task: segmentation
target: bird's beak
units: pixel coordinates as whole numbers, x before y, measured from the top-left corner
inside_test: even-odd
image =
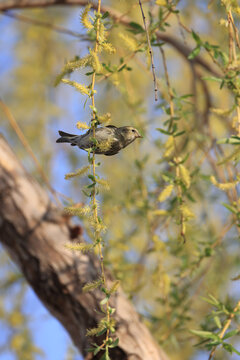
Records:
[[[139,134],[138,137],[139,138],[143,138],[143,136]]]

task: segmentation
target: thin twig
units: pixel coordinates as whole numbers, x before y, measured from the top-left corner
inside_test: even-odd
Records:
[[[167,66],[166,58],[165,53],[162,47],[161,46],[159,47],[162,57],[163,63],[165,76],[168,90],[171,121],[171,125],[172,127],[172,122],[175,115],[174,108],[173,98],[173,94],[170,82]],[[183,240],[184,243],[186,243],[185,226],[184,217],[181,211],[180,220],[180,235]],[[180,206],[183,202],[182,193],[182,189],[180,185],[181,184],[177,184],[177,195],[179,199],[180,203]],[[175,158],[177,159],[179,155],[179,151],[178,151],[176,142],[176,138],[175,137],[173,138],[174,144],[174,148]],[[180,177],[180,170],[178,162],[176,160],[176,178],[179,179]]]
[[[183,29],[186,30],[185,26],[183,26],[183,24],[181,22],[179,13],[176,13],[176,15],[180,31],[180,33],[182,37],[184,44],[187,45],[187,43],[184,31],[183,30]]]
[[[50,191],[52,193],[55,200],[57,204],[61,207],[62,207],[62,205],[57,195],[57,193],[52,187],[48,179],[39,162],[32,150],[28,142],[10,110],[6,104],[0,99],[0,105],[4,112],[10,124],[14,130],[22,144],[33,160],[43,180]]]
[[[236,306],[233,310],[233,312],[229,315],[228,319],[221,332],[219,335],[220,340],[221,339],[223,338],[231,323],[237,311],[239,310],[240,306],[240,302],[239,300]],[[212,350],[209,356],[208,360],[210,360],[212,359],[217,347],[215,346]]]
[[[232,10],[229,10],[228,15],[228,19],[229,39],[229,65],[233,62],[237,62],[236,48],[233,36],[235,32],[235,38],[238,48],[239,46],[238,32],[235,26],[233,17],[231,11]],[[237,110],[238,128],[238,136],[240,136],[240,112],[239,101],[237,97],[237,105],[236,112]]]
[[[55,25],[51,23],[40,20],[27,17],[23,15],[18,14],[7,11],[1,11],[1,13],[5,16],[15,19],[19,21],[31,24],[37,26],[48,28],[57,32],[79,38],[82,40],[88,41],[90,39],[84,35],[65,28]]]
[[[151,60],[152,71],[153,77],[154,85],[155,101],[159,100],[158,99],[157,93],[158,91],[156,78],[155,67],[153,58],[153,54],[150,41],[148,30],[147,31],[146,18],[143,9],[142,5],[141,0],[139,0],[139,3],[142,15],[144,25],[146,33],[148,44],[148,48]]]
[[[239,38],[238,30],[234,22],[231,12],[230,13],[230,18],[234,31],[236,43],[239,49],[240,49],[240,45]]]
[[[167,86],[169,98],[170,112],[171,117],[174,117],[174,109],[173,98],[173,94],[170,83],[169,74],[168,74],[166,58],[165,53],[161,46],[159,48],[162,56],[163,62],[164,70]]]
[[[229,65],[231,64],[234,58],[234,46],[233,33],[233,29],[231,19],[231,11],[229,11],[228,14],[228,21],[229,37]]]
[[[101,241],[99,241],[100,231],[95,229],[95,241],[98,245],[99,257],[100,257],[101,273],[103,284],[105,288],[107,287],[104,266],[104,260]],[[92,75],[91,93],[92,109],[93,109],[92,116],[92,132],[93,138],[95,138],[96,132],[95,121],[96,117],[95,106],[94,90],[96,78],[96,71],[94,71]],[[101,4],[101,0],[98,0],[97,15],[97,21],[96,40],[95,44],[94,51],[97,55],[99,48],[99,36],[100,26]],[[97,206],[96,195],[96,189],[94,185],[92,195],[92,199],[93,215],[95,224],[99,224],[98,210]],[[93,151],[92,164],[92,173],[95,180],[96,177],[96,170],[95,155],[95,151]],[[110,332],[109,326],[107,328],[105,339],[100,347],[103,348],[108,343]],[[108,325],[110,321],[109,299],[107,299],[106,306],[106,312]]]

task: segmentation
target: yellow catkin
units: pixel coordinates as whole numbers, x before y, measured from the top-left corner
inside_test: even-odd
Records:
[[[184,165],[180,164],[179,166],[180,174],[182,180],[186,187],[187,188],[189,188],[191,184],[191,179],[190,174],[188,170]]]
[[[120,83],[119,78],[119,76],[117,72],[113,72],[115,73],[111,73],[113,74],[108,78],[111,83],[115,86],[118,87]]]
[[[90,226],[93,228],[96,233],[100,234],[101,232],[105,232],[107,229],[106,225],[104,223],[96,222],[96,221],[93,216],[90,216],[89,219]]]
[[[172,155],[174,151],[174,138],[173,136],[169,136],[169,137],[164,146],[165,147],[165,151],[163,155],[164,157],[168,157]]]
[[[76,127],[80,130],[88,130],[90,128],[86,123],[78,122],[77,121]]]
[[[82,289],[83,292],[86,292],[91,291],[99,287],[102,283],[102,279],[101,278],[95,281],[91,282],[90,282],[85,285],[84,286]]]
[[[236,129],[237,131],[238,127],[238,117],[236,116],[235,115],[232,119],[232,124],[231,124],[233,129]]]
[[[156,234],[154,236],[153,234],[152,240],[154,245],[154,249],[157,251],[161,251],[161,253],[165,253],[167,252],[166,245]]]
[[[120,284],[119,280],[116,280],[111,286],[111,288],[109,290],[109,294],[112,294],[116,292]]]
[[[102,50],[110,54],[114,54],[116,51],[115,47],[110,43],[106,42],[102,42],[104,43],[101,43],[100,48],[100,50]]]
[[[232,113],[232,109],[228,109],[214,108],[210,108],[210,111],[215,114],[222,116],[226,116]]]
[[[108,180],[102,179],[97,179],[96,182],[106,190],[110,190],[110,187],[108,182],[106,181]]]
[[[135,39],[134,38],[127,35],[123,33],[119,33],[119,37],[122,41],[125,47],[134,52],[137,50],[138,46],[138,45]]]
[[[16,351],[19,352],[20,352],[23,347],[24,347],[26,340],[23,334],[21,333],[13,335],[11,339],[10,344],[11,349]]]
[[[80,207],[72,206],[68,206],[70,207],[65,207],[64,211],[68,214],[74,216],[84,216],[90,213],[91,211],[90,207],[88,206]]]
[[[169,215],[169,212],[163,209],[157,209],[159,210],[155,210],[151,212],[152,215],[157,216],[165,216]]]
[[[65,243],[65,247],[71,250],[78,251],[80,251],[84,253],[88,252],[92,250],[93,250],[94,246],[93,244],[79,243],[75,244],[71,243],[67,243],[66,245]]]
[[[171,287],[171,279],[167,273],[163,273],[161,277],[161,287],[163,290],[164,295],[167,296],[169,294]]]
[[[187,220],[190,218],[195,218],[195,214],[190,210],[188,206],[184,205],[181,205],[180,208],[181,213],[186,221]]]
[[[107,35],[105,27],[103,23],[101,22],[99,25],[99,31],[98,40],[101,45],[104,41],[105,42]]]
[[[167,0],[156,0],[156,5],[164,6],[167,5]]]
[[[90,65],[91,56],[89,54],[84,57],[77,60],[67,62],[67,64],[65,64],[63,71],[76,70]]]
[[[89,170],[90,166],[90,165],[83,167],[74,172],[66,174],[65,177],[66,181],[67,180],[77,176],[81,176],[83,175]]]
[[[89,50],[92,57],[92,67],[93,69],[96,73],[100,73],[102,70],[102,66],[99,60],[99,58],[97,54],[94,50]]]
[[[173,190],[174,186],[173,185],[169,185],[165,187],[165,188],[160,194],[158,198],[158,201],[161,202],[165,201],[168,197],[170,197],[171,194]]]
[[[99,122],[104,124],[105,125],[109,124],[111,121],[111,113],[108,112],[108,113],[101,115],[98,116],[98,118]]]
[[[98,148],[102,151],[100,152],[106,152],[111,149],[111,148],[113,141],[112,139],[107,139],[109,140],[101,141],[102,142],[98,144]]]
[[[91,4],[88,4],[85,8],[81,14],[81,17],[80,17],[82,25],[88,30],[91,30],[93,28],[93,24],[91,22],[89,18],[89,12],[91,8]]]
[[[240,181],[236,180],[232,182],[224,183],[218,183],[215,177],[212,175],[210,178],[210,180],[214,186],[215,186],[221,190],[226,191],[227,191],[234,188],[237,184]]]
[[[222,18],[219,20],[219,25],[221,26],[228,27],[228,21],[226,19]]]
[[[77,83],[77,82],[65,79],[62,79],[62,82],[67,84],[73,87],[83,95],[89,95],[90,93],[89,89],[84,85]]]

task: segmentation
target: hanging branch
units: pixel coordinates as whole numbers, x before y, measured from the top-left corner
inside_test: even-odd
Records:
[[[41,165],[35,155],[32,149],[19,126],[10,110],[4,102],[0,99],[0,105],[8,120],[11,126],[15,132],[19,139],[22,144],[30,156],[33,160],[36,166],[36,167],[42,178],[47,187],[52,194],[55,200],[59,207],[63,207],[59,199],[56,191],[51,185]]]
[[[168,92],[169,98],[169,105],[170,109],[171,121],[169,127],[170,130],[173,126],[173,120],[175,115],[173,99],[173,93],[170,82],[167,66],[166,58],[165,53],[162,47],[160,46],[159,48],[161,53],[163,62],[164,70]],[[177,187],[177,194],[179,202],[180,214],[180,235],[183,240],[184,244],[186,241],[186,215],[184,215],[183,203],[184,203],[183,197],[183,193],[181,185],[178,182]],[[189,182],[188,187],[190,186],[190,177],[189,177],[188,172],[188,170],[181,164],[181,160],[179,158],[179,150],[178,150],[175,137],[173,137],[174,157],[174,161],[176,168],[176,179],[180,179],[181,177],[181,172],[183,172],[187,175],[184,175],[189,178],[186,182]]]
[[[95,241],[98,245],[98,250],[100,259],[101,269],[101,275],[102,285],[106,293],[108,292],[107,288],[106,279],[103,260],[104,261],[102,248],[102,244],[100,236],[100,230],[96,226],[95,233]],[[93,139],[95,139],[96,123],[95,99],[94,96],[94,89],[96,77],[96,69],[95,69],[92,76],[91,94],[92,108],[92,115],[91,126],[93,133]],[[106,357],[108,354],[108,346],[110,331],[110,313],[109,298],[107,295],[106,307],[107,327],[105,339],[102,343],[102,345],[98,348],[105,351]],[[98,0],[97,19],[96,41],[95,43],[94,52],[97,56],[99,45],[99,34],[101,11],[101,0]],[[99,221],[98,211],[96,197],[96,183],[94,184],[92,195],[92,204],[94,220],[95,224],[98,225]],[[92,162],[92,168],[93,178],[96,179],[96,170],[95,155],[95,151],[93,151]]]
[[[146,33],[148,45],[149,54],[150,54],[152,70],[154,86],[155,101],[159,100],[158,99],[157,92],[158,92],[157,83],[156,77],[155,68],[153,57],[153,54],[150,41],[148,30],[146,24],[146,18],[143,9],[142,5],[141,0],[139,0],[139,3],[142,15],[144,25]]]
[[[2,13],[3,15],[16,20],[26,23],[41,27],[47,28],[56,32],[60,33],[79,38],[84,41],[89,41],[89,38],[79,33],[51,23],[37,19],[30,18],[26,16],[7,11],[3,11]]]

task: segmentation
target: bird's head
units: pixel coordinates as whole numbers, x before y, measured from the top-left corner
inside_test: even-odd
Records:
[[[120,131],[122,136],[123,136],[125,144],[123,145],[127,146],[128,145],[136,139],[138,138],[142,138],[144,137],[139,134],[138,130],[133,127],[129,126],[127,126],[119,128]]]

